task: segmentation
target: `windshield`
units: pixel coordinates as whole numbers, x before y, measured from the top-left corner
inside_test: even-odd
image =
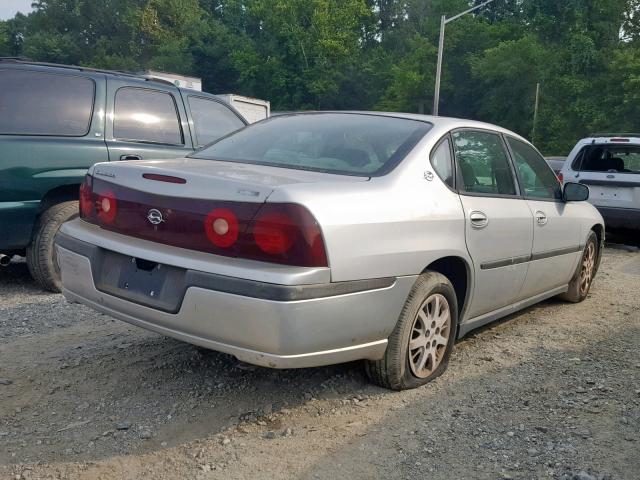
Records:
[[[581,151],[573,165],[574,170],[582,171],[607,172],[618,173],[640,173],[640,146],[626,145],[628,146],[608,145],[594,145],[586,147]]]
[[[195,158],[246,163],[350,175],[371,176],[383,175],[397,165],[433,126],[428,122],[376,115],[332,113],[312,113],[278,116],[252,125],[228,136],[190,155]]]

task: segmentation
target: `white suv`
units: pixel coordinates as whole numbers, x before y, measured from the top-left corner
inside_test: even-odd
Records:
[[[640,133],[636,134],[599,134],[580,140],[569,155],[562,171],[563,182],[578,182],[589,186],[591,190],[589,200],[601,213],[608,228],[640,230]]]

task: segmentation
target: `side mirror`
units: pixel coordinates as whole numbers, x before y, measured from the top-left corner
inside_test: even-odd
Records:
[[[563,191],[563,198],[565,202],[584,201],[588,200],[589,196],[589,188],[585,185],[578,183],[567,182],[564,186]]]

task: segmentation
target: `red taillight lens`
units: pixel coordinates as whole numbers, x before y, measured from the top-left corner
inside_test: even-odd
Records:
[[[294,242],[294,235],[292,230],[295,228],[291,219],[286,215],[282,213],[272,213],[259,217],[255,223],[253,230],[254,239],[258,247],[264,252],[271,255],[281,255],[287,253],[291,248]]]
[[[304,206],[287,203],[266,203],[213,200],[173,196],[133,189],[97,178],[87,176],[80,192],[80,213],[83,220],[98,225],[106,230],[166,245],[225,256],[302,267],[328,267],[327,257],[320,227],[311,213]]]
[[[114,193],[110,190],[107,190],[98,195],[96,207],[97,211],[98,217],[101,221],[107,224],[113,223],[116,217],[117,211],[117,201]]]
[[[239,233],[239,223],[237,217],[231,210],[224,208],[217,208],[210,212],[205,219],[204,226],[207,237],[215,246],[222,248],[227,248],[231,246],[237,241]]]
[[[556,174],[558,179],[561,184],[563,183],[563,176],[562,172],[559,172]]]
[[[87,176],[82,184],[81,183],[79,194],[79,205],[81,219],[82,218],[90,217],[93,213],[93,204],[91,184],[91,177]]]
[[[305,207],[295,204],[270,204],[266,203],[260,210],[251,224],[248,232],[249,236],[248,241],[252,241],[258,248],[254,255],[261,260],[299,266],[316,267],[324,267],[328,266],[325,248],[320,228],[315,219]]]

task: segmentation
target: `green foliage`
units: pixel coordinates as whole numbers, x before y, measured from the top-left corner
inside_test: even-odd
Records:
[[[270,99],[273,109],[377,109],[429,113],[432,105],[440,16],[451,16],[482,2],[473,0],[37,0],[33,12],[0,23],[0,55],[29,57],[38,60],[134,71],[150,68],[200,76],[207,90],[219,93],[231,92]],[[499,124],[530,137],[533,127],[533,107],[536,84],[541,83],[541,100],[535,141],[546,154],[566,154],[577,139],[593,130],[635,130],[640,113],[640,0],[497,0],[478,13],[469,15],[447,25],[441,94],[441,114],[474,118]]]

